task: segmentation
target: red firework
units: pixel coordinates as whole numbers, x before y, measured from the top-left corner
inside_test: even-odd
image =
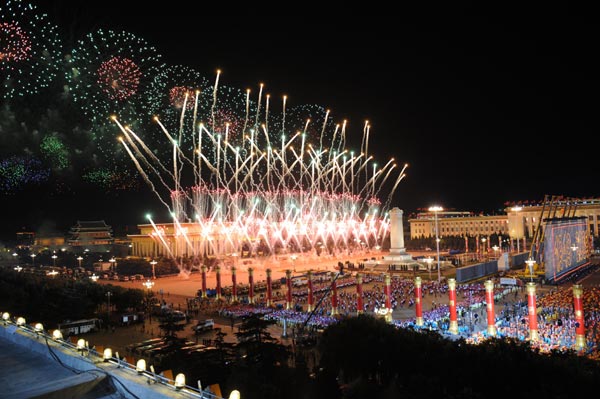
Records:
[[[27,60],[30,56],[31,50],[31,41],[28,35],[17,24],[5,22],[0,23],[0,62],[19,62]]]
[[[139,86],[142,74],[139,67],[130,59],[118,57],[114,57],[101,64],[98,70],[98,83],[111,100],[117,100],[122,101],[130,97],[136,93]]]
[[[186,109],[193,109],[195,101],[195,90],[184,86],[176,86],[171,88],[169,92],[169,98],[171,105],[178,109],[182,108],[185,100],[185,96],[188,96],[186,105]]]

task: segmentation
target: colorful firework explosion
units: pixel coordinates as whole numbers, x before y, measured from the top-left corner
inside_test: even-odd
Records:
[[[94,123],[105,123],[111,114],[116,114],[125,109],[131,109],[138,113],[143,112],[146,106],[145,98],[147,90],[160,66],[160,54],[143,39],[126,32],[119,32],[99,30],[89,34],[83,39],[79,41],[72,53],[68,75],[69,89],[74,99]]]
[[[50,175],[50,170],[44,166],[40,160],[30,157],[20,157],[14,156],[0,161],[0,192],[6,194],[10,194],[25,188],[28,185],[35,184],[39,184],[47,181]]]
[[[45,14],[38,13],[35,6],[19,0],[8,0],[0,6],[0,80],[3,84],[2,97],[9,98],[37,93],[41,89],[47,87],[56,76],[61,58],[61,47],[56,27],[50,22]]]

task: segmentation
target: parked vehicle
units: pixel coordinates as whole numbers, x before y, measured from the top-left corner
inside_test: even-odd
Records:
[[[212,319],[207,319],[205,320],[199,320],[197,324],[195,324],[197,325],[192,327],[193,331],[198,332],[202,332],[212,330],[214,327],[214,320]]]

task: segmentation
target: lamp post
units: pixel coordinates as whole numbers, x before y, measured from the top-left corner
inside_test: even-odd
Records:
[[[51,258],[53,259],[53,267],[56,267],[56,263],[57,255],[54,253]]]
[[[533,272],[535,263],[536,263],[534,259],[533,258],[529,258],[529,259],[525,261],[529,269],[530,273],[530,281],[533,281]]]
[[[423,260],[427,263],[428,267],[429,277],[430,282],[431,280],[431,266],[433,262],[434,259],[430,257],[428,257]]]
[[[79,266],[80,269],[81,267],[81,265],[83,258],[84,257],[78,256],[77,259]]]
[[[111,264],[111,269],[114,273],[115,270],[116,260],[113,256],[109,261]]]
[[[110,310],[111,312],[110,305],[110,299],[113,294],[111,293],[113,292],[108,291],[106,294],[108,302],[108,310],[107,308],[108,320],[110,324]]]
[[[35,260],[36,254],[32,254],[30,255],[32,259],[32,267],[36,266],[35,265]]]
[[[155,283],[149,279],[148,280],[143,283],[142,283],[145,287],[147,289],[146,302],[146,309],[148,313],[149,317],[149,321],[151,324],[151,317],[152,313],[150,307],[152,289]]]
[[[487,239],[486,237],[482,237],[481,240],[482,244],[481,251],[482,257],[484,260],[484,251],[486,251],[486,243]]]
[[[498,254],[498,250],[501,248],[499,246],[495,245],[491,248],[494,250],[494,254],[496,258],[498,257],[497,252]]]
[[[290,257],[292,261],[293,270],[294,274],[296,271],[295,267],[296,259],[299,257],[295,254],[291,255]]]
[[[155,270],[155,266],[158,262],[157,261],[153,259],[150,263],[152,267],[152,278],[155,279],[156,279]]]
[[[442,282],[441,281],[440,255],[440,249],[439,245],[440,245],[439,231],[438,216],[438,212],[442,211],[444,209],[440,206],[433,206],[429,208],[429,212],[434,212],[435,221],[436,239],[437,262],[438,274],[438,283]]]

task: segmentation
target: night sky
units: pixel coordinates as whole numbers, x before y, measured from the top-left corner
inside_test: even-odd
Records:
[[[374,16],[353,17],[316,17],[234,16],[222,13],[195,13],[175,1],[172,9],[167,1],[159,8],[108,11],[114,2],[91,5],[65,1],[45,2],[39,5],[73,40],[96,28],[123,29],[147,39],[163,56],[163,62],[191,66],[213,81],[217,67],[222,70],[221,83],[256,92],[261,81],[273,100],[287,94],[289,104],[318,104],[331,109],[334,120],[349,119],[348,133],[358,149],[365,118],[372,123],[370,149],[382,163],[391,157],[410,166],[394,197],[393,204],[409,212],[438,203],[448,209],[492,212],[501,209],[506,201],[538,200],[549,194],[582,197],[598,196],[596,151],[591,142],[598,130],[598,96],[597,29],[574,18],[543,22],[532,20],[503,24],[487,22],[486,18],[473,16],[444,24]],[[82,197],[75,203],[52,201],[50,209],[21,202],[28,229],[38,227],[35,220],[61,218],[56,226],[71,225],[78,219],[104,219],[114,227],[144,222],[143,213],[159,206],[153,195],[141,200],[139,194],[122,194],[120,198]],[[13,233],[18,221],[6,227]]]

